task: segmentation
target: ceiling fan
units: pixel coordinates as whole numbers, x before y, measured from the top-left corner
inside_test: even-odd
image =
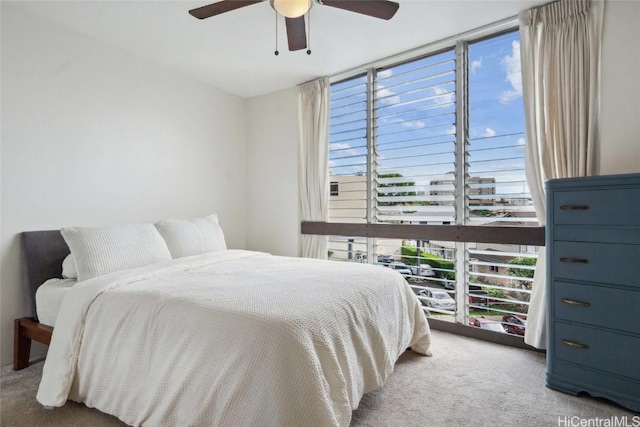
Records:
[[[268,1],[274,10],[285,17],[289,50],[294,51],[307,48],[306,26],[304,16],[309,10],[314,2],[320,5],[328,6],[386,20],[392,19],[399,7],[398,3],[386,0],[224,0],[191,10],[188,13],[199,19],[204,19],[258,3]]]

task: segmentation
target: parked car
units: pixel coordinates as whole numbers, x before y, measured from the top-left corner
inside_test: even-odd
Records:
[[[393,262],[395,261],[392,255],[381,255],[376,259],[378,259],[378,263],[384,264],[388,264]]]
[[[501,333],[507,333],[501,322],[495,320],[489,319],[482,317],[476,317],[474,318],[470,318],[469,325],[477,327],[483,329]]]
[[[397,271],[403,275],[411,275],[411,271],[409,266],[403,263],[397,262],[392,262],[388,264],[385,265],[388,267],[393,269]]]
[[[445,279],[441,279],[440,282],[445,289],[454,290],[456,285],[456,284],[455,280]]]
[[[502,319],[503,323],[503,326],[507,332],[511,334],[523,336],[525,335],[526,325],[527,323],[526,316],[516,315],[504,315]]]
[[[489,307],[492,302],[496,302],[496,300],[492,298],[491,294],[481,288],[481,286],[469,284],[469,304],[473,304],[476,305]]]
[[[431,277],[435,276],[435,273],[430,265],[426,264],[421,264],[418,266],[412,266],[410,267],[411,271],[412,274],[416,276]]]
[[[418,295],[429,299],[421,299],[421,304],[428,307],[440,309],[445,310],[455,311],[456,307],[456,303],[454,299],[445,291],[425,289],[418,292]]]

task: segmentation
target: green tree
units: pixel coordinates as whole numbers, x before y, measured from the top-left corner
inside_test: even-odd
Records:
[[[514,267],[509,267],[507,270],[507,274],[511,276],[523,278],[533,278],[534,274],[534,269],[529,269]],[[508,264],[519,266],[535,266],[537,259],[529,257],[516,257],[509,260]],[[520,280],[516,280],[520,288],[525,289],[531,289],[531,281]]]
[[[470,212],[472,215],[488,217],[495,216],[495,213],[490,210],[486,209],[477,209],[475,210],[471,210]]]
[[[429,264],[433,269],[438,277],[444,279],[455,280],[454,263],[437,255],[424,251],[412,246],[403,245],[401,248],[402,260],[406,265],[412,265]]]
[[[393,192],[378,192],[378,197],[394,197],[415,196],[418,194],[414,191],[395,191]],[[378,184],[378,188],[399,187],[413,187],[415,184],[415,182],[408,180],[407,181],[390,183],[382,183]],[[379,174],[377,178],[401,178],[404,176],[399,173],[389,173],[385,174]],[[378,206],[393,206],[402,205],[408,202],[378,202]]]
[[[407,201],[403,202],[378,202],[378,206],[423,206],[431,204],[427,201]],[[417,196],[417,192],[413,191],[394,191],[390,192],[386,191],[382,192],[379,191],[377,195],[380,197],[398,197]],[[408,179],[406,181],[402,181],[390,183],[379,183],[377,188],[400,187],[415,187],[415,182]],[[378,177],[382,179],[387,178],[403,178],[403,175],[399,173],[388,173],[384,174],[379,174]],[[415,213],[416,211],[406,210],[402,212],[406,213]]]

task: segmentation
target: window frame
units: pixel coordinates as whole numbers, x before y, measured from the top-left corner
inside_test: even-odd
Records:
[[[366,75],[367,83],[367,151],[369,155],[367,159],[366,179],[367,183],[366,194],[366,224],[376,224],[374,211],[375,197],[371,176],[374,166],[377,148],[374,98],[376,90],[376,74],[386,69],[408,63],[449,50],[454,51],[456,59],[456,118],[456,164],[464,165],[464,170],[456,169],[455,184],[455,225],[462,226],[467,226],[469,210],[465,200],[467,192],[457,190],[465,188],[465,178],[468,172],[466,158],[466,146],[469,135],[469,117],[468,92],[469,82],[468,45],[519,30],[519,23],[517,18],[511,18],[457,35],[411,50],[358,67],[329,78],[329,84],[338,83]],[[367,249],[372,254],[373,244]]]
[[[427,56],[432,55],[444,50],[455,48],[458,42],[467,43],[474,42],[519,29],[519,22],[516,16],[504,20],[462,33],[413,49],[394,55],[360,66],[349,69],[345,71],[329,77],[329,83],[331,84],[346,80],[355,77],[359,75],[368,74],[369,70],[387,68],[418,59]]]
[[[353,224],[341,223],[318,223],[306,222],[302,223],[302,234],[319,234],[364,237],[367,242],[368,263],[375,263],[375,238],[391,238],[437,240],[455,242],[455,264],[457,288],[465,291],[456,293],[457,307],[465,307],[464,312],[456,311],[456,322],[466,324],[468,313],[468,307],[466,303],[469,266],[467,252],[468,243],[497,243],[544,246],[544,227],[525,227],[469,225],[466,183],[468,171],[466,159],[469,134],[469,91],[469,78],[468,49],[470,44],[519,30],[516,19],[510,19],[439,42],[357,68],[330,78],[332,84],[367,75],[367,149],[368,153],[366,178],[367,184],[367,208],[366,223]],[[374,196],[376,190],[372,186],[371,174],[375,171],[371,166],[376,158],[376,135],[373,131],[376,127],[374,111],[376,88],[376,74],[386,69],[439,53],[445,51],[454,51],[456,59],[456,164],[464,166],[456,168],[456,223],[451,225],[384,224],[375,222]],[[460,282],[465,286],[460,289]]]
[[[512,18],[458,35],[425,46],[383,59],[332,77],[329,80],[331,85],[360,77],[366,76],[367,84],[367,112],[366,137],[367,145],[366,192],[366,224],[378,224],[375,220],[375,189],[372,185],[373,181],[371,176],[374,171],[377,146],[375,107],[376,85],[377,74],[387,69],[409,63],[447,51],[455,52],[456,93],[455,97],[456,109],[456,129],[455,156],[457,165],[462,165],[461,169],[456,166],[455,186],[455,226],[484,227],[484,226],[468,226],[469,208],[466,202],[466,178],[468,174],[467,155],[467,147],[469,136],[469,62],[468,57],[469,45],[488,39],[519,30],[517,18]],[[369,254],[373,254],[375,243],[374,239],[368,239],[370,243],[367,248]],[[464,242],[459,242],[456,252],[465,252]],[[329,196],[334,196],[331,190]]]

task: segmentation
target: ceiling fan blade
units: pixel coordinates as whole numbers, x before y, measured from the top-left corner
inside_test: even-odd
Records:
[[[285,18],[286,24],[288,43],[290,51],[294,51],[304,49],[307,47],[306,32],[306,28],[304,16],[301,16],[297,18]]]
[[[386,20],[391,19],[395,14],[399,8],[399,4],[393,1],[381,0],[321,0],[320,3],[324,5],[342,9]]]
[[[261,3],[264,0],[223,0],[218,2],[190,10],[189,14],[199,19],[204,19],[227,12],[244,7],[257,3]]]

